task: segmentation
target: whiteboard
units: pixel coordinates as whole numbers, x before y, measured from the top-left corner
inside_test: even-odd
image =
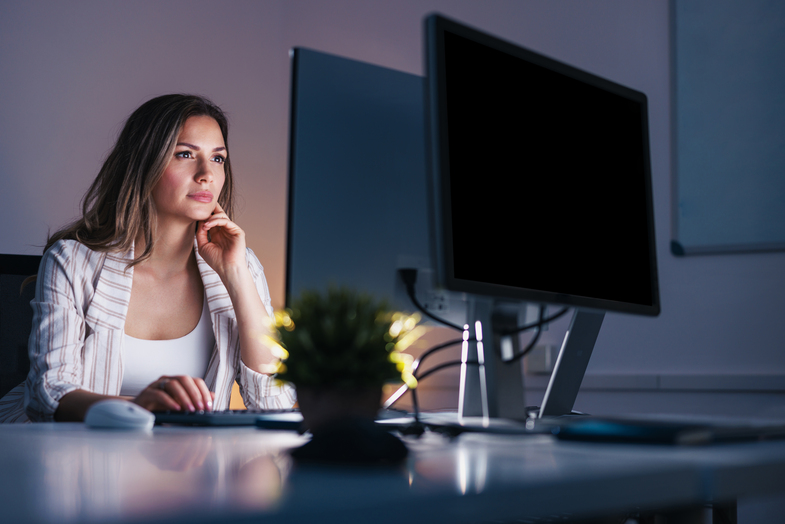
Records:
[[[677,255],[748,251],[785,250],[785,2],[760,0],[671,0],[673,139],[672,252]]]

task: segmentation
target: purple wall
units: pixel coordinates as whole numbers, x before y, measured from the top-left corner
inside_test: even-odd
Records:
[[[678,259],[669,254],[670,158],[668,3],[661,0],[599,0],[579,2],[502,1],[482,2],[452,0],[369,2],[363,0],[323,1],[248,1],[22,2],[0,0],[0,177],[3,199],[0,253],[39,253],[48,229],[56,229],[78,213],[78,204],[126,116],[145,99],[168,92],[204,93],[229,112],[232,126],[231,147],[241,198],[238,221],[266,269],[276,305],[283,301],[289,69],[288,48],[299,45],[410,72],[422,74],[421,20],[428,12],[437,11],[648,94],[649,100],[653,175],[663,313],[655,319],[608,314],[588,372],[598,374],[771,374],[785,377],[785,270],[785,254],[724,255]],[[559,340],[565,326],[554,325],[545,340]]]

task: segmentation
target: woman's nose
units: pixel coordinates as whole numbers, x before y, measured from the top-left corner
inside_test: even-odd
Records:
[[[197,162],[197,171],[195,175],[195,179],[200,182],[203,181],[211,181],[213,176],[208,160],[203,158],[199,158]]]

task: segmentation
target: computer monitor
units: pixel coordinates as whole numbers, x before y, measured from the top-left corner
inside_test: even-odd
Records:
[[[286,263],[286,304],[305,289],[325,290],[331,285],[352,287],[389,301],[395,309],[410,312],[415,311],[397,271],[404,268],[418,268],[417,297],[431,311],[461,324],[466,323],[466,306],[461,296],[435,289],[431,284],[432,267],[428,221],[424,110],[424,78],[420,76],[309,49],[296,48],[291,51],[291,76],[287,258]]]
[[[433,249],[437,279],[448,290],[469,294],[488,303],[477,315],[484,318],[486,331],[495,324],[496,304],[505,299],[575,307],[576,311],[539,414],[558,415],[570,412],[606,311],[647,315],[660,314],[648,137],[647,100],[644,94],[443,17],[434,14],[426,19],[426,69]],[[496,383],[500,397],[508,385]]]

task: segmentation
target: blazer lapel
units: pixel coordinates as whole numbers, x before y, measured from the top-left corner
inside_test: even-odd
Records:
[[[199,253],[197,244],[194,239],[194,248],[198,266],[205,290],[205,298],[208,303],[215,339],[215,349],[210,360],[205,378],[205,382],[208,388],[216,394],[214,409],[228,409],[233,383],[235,379],[235,371],[239,366],[240,351],[237,336],[235,313],[228,292],[217,274],[204,260]]]
[[[235,320],[235,315],[229,294],[216,272],[206,263],[199,253],[195,242],[195,251],[197,263],[204,287],[209,310],[212,318],[218,314]]]
[[[107,330],[123,330],[130,300],[133,277],[133,268],[125,269],[128,262],[133,259],[133,247],[130,252],[125,254],[107,253],[104,258],[103,267],[99,269],[99,277],[95,290],[95,294],[85,314],[85,319],[94,331]]]
[[[123,369],[124,365],[123,346],[124,327],[129,304],[133,279],[133,268],[125,269],[128,262],[133,259],[133,248],[127,253],[107,253],[103,258],[102,265],[96,268],[98,279],[92,299],[85,315],[85,320],[91,331],[85,340],[84,354],[85,364],[85,372],[84,381],[90,390],[103,394],[116,395],[120,393],[123,380]]]

